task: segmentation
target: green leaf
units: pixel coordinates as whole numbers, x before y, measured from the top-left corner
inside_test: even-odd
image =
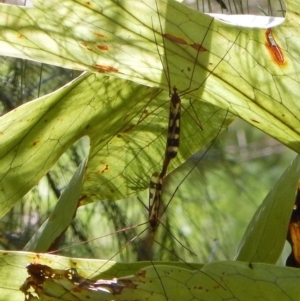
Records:
[[[280,267],[267,264],[251,264],[239,262],[222,262],[207,264],[199,270],[193,270],[169,263],[158,265],[147,262],[130,264],[120,264],[95,260],[70,259],[63,257],[44,254],[6,252],[1,254],[0,272],[3,278],[0,290],[2,300],[24,300],[24,296],[19,289],[28,276],[25,267],[26,263],[45,264],[54,269],[67,269],[75,267],[81,278],[97,274],[97,279],[108,279],[113,280],[113,285],[108,281],[102,286],[99,280],[98,285],[98,291],[91,289],[93,283],[89,283],[88,291],[85,284],[80,290],[72,285],[65,283],[66,279],[51,281],[54,277],[49,277],[45,286],[39,288],[41,295],[47,287],[52,289],[46,292],[53,297],[43,300],[63,300],[68,296],[68,300],[84,300],[84,295],[89,295],[92,300],[167,300],[202,300],[213,301],[230,299],[243,301],[259,299],[273,301],[298,300],[300,291],[299,285],[300,273],[299,269]],[[100,266],[107,276],[107,270],[111,273],[110,277],[102,277],[98,270]],[[72,292],[62,287],[63,281],[67,288],[73,288]]]
[[[297,36],[299,20],[299,3],[291,0],[287,1],[287,14],[285,22],[272,30],[273,38],[281,49],[285,63],[277,63],[267,46],[266,29],[243,28],[229,25],[192,10],[172,1],[129,1],[123,2],[104,0],[100,2],[59,0],[48,2],[42,1],[35,1],[36,8],[29,9],[2,5],[0,11],[1,29],[0,44],[1,54],[26,58],[71,68],[105,73],[153,86],[157,86],[170,90],[157,49],[163,55],[164,67],[169,66],[168,71],[172,86],[176,86],[180,91],[191,88],[189,95],[229,110],[233,113],[267,133],[297,152],[300,150],[299,119],[296,113],[300,108],[298,98],[300,85],[297,73],[299,66],[299,46],[297,40],[291,37]],[[168,34],[172,41],[165,39],[165,48],[162,48],[160,22],[162,25],[164,34]],[[196,67],[197,52],[192,45],[203,45],[206,51],[199,53]],[[177,38],[186,42],[177,43]],[[159,44],[157,48],[156,39]]]
[[[153,172],[158,170],[164,155],[166,127],[168,123],[168,111],[169,105],[167,95],[160,90],[155,90],[119,79],[93,74],[84,74],[69,84],[53,93],[26,104],[0,118],[0,144],[6,146],[0,150],[1,165],[0,172],[0,211],[1,215],[5,214],[19,199],[29,191],[71,145],[80,138],[86,135],[90,136],[91,146],[88,164],[81,196],[82,203],[106,199],[116,200],[125,198],[147,188],[150,176]],[[179,156],[172,163],[171,170],[180,164],[197,150],[206,144],[220,132],[220,127],[225,127],[232,122],[233,118],[225,112],[213,106],[199,102],[184,102],[183,106],[181,144]],[[198,117],[205,130],[199,130]]]
[[[238,249],[235,259],[240,261],[253,262],[276,263],[283,249],[287,233],[288,225],[295,201],[297,187],[300,175],[300,156],[298,155],[282,175],[272,190],[268,194],[250,222]]]
[[[111,279],[115,277],[121,277],[130,275],[135,273],[139,270],[149,265],[149,262],[140,262],[132,264],[117,263],[112,261],[91,259],[71,258],[60,256],[40,253],[20,252],[6,252],[0,251],[0,273],[2,276],[0,291],[1,295],[0,300],[10,301],[15,301],[24,300],[24,294],[19,289],[23,284],[28,275],[26,268],[27,264],[32,263],[48,265],[55,269],[63,269],[76,268],[82,277],[91,277],[100,279]],[[185,267],[185,264],[176,262],[174,263],[167,263],[171,266]],[[158,264],[165,264],[163,261]],[[199,263],[196,267],[200,267]]]
[[[86,160],[84,160],[78,168],[72,178],[70,182],[64,190],[61,195],[53,211],[48,218],[23,249],[27,251],[46,252],[53,249],[54,244],[58,244],[61,237],[69,226],[73,219],[76,214],[76,211],[78,207],[78,200],[80,199],[80,195],[84,177],[86,165]]]

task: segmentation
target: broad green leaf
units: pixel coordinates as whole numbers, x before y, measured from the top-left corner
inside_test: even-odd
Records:
[[[149,85],[169,89],[157,48],[156,39],[159,44],[159,53],[164,55],[165,71],[167,63],[172,86],[176,85],[179,91],[191,88],[189,95],[229,110],[272,136],[299,153],[299,119],[296,113],[300,107],[298,100],[300,88],[297,70],[299,69],[299,46],[296,38],[298,31],[300,5],[297,1],[287,0],[286,22],[272,30],[273,38],[282,50],[284,62],[278,64],[267,46],[266,29],[260,29],[231,26],[189,9],[173,1],[146,0],[142,1],[84,1],[58,0],[50,2],[35,0],[36,8],[32,9],[1,5],[0,10],[0,49],[2,55],[16,56],[71,68],[106,73]],[[172,41],[165,39],[165,50],[162,46],[160,23],[162,24],[164,34],[168,34]],[[192,46],[196,44],[204,47],[206,51],[199,53],[197,63],[194,69],[197,52]],[[176,42],[179,37],[186,45]]]
[[[23,195],[29,191],[71,145],[81,137],[90,136],[91,146],[88,164],[81,196],[81,202],[108,199],[115,200],[127,197],[147,188],[151,174],[159,169],[165,152],[165,135],[168,122],[168,96],[160,90],[155,90],[127,81],[95,74],[84,74],[69,84],[53,93],[26,104],[0,118],[0,145],[5,146],[0,149],[1,166],[0,175],[0,209],[1,215],[5,214]],[[199,102],[183,102],[183,107],[180,155],[172,163],[172,168],[176,167],[192,154],[216,136],[219,132],[221,127],[227,127],[233,119],[231,115],[213,106]],[[199,129],[198,117],[203,127],[203,131]]]
[[[238,249],[235,259],[240,261],[253,262],[276,263],[282,251],[285,241],[289,222],[295,201],[296,193],[300,175],[300,156],[298,155],[282,175],[271,191],[270,191],[250,222]]]
[[[71,180],[67,186],[63,191],[53,211],[48,218],[23,249],[29,251],[42,252],[46,252],[50,250],[56,249],[55,244],[59,244],[61,237],[69,226],[76,214],[76,211],[78,207],[78,201],[80,197],[85,171],[87,161],[85,159],[78,168]]]
[[[51,266],[52,268],[61,269],[76,268],[81,276],[102,279],[111,279],[115,277],[121,277],[130,275],[147,266],[152,263],[146,262],[140,262],[132,264],[118,263],[112,261],[91,259],[71,258],[47,254],[24,252],[2,252],[0,254],[0,274],[2,275],[0,289],[0,301],[15,301],[24,300],[24,295],[19,289],[28,276],[26,269],[27,264],[32,263],[37,263]],[[170,266],[175,266],[189,268],[186,264],[177,262],[171,263],[160,263],[155,262],[156,265],[168,264]],[[202,265],[196,264],[197,269]]]
[[[298,300],[300,292],[299,284],[300,274],[299,269],[282,267],[266,264],[251,264],[239,262],[221,262],[204,265],[200,270],[193,270],[169,263],[160,265],[148,262],[129,264],[119,264],[111,262],[105,264],[103,271],[106,275],[105,278],[99,274],[99,267],[103,265],[103,261],[95,260],[88,260],[70,259],[63,257],[45,254],[21,253],[8,252],[1,255],[0,271],[3,279],[0,291],[2,300],[11,301],[24,300],[24,296],[19,289],[28,276],[25,267],[27,263],[45,264],[52,268],[65,270],[71,268],[75,268],[80,276],[85,278],[87,274],[94,277],[96,272],[98,274],[96,279],[115,279],[113,286],[108,281],[105,287],[98,284],[99,292],[94,290],[89,292],[91,300],[167,300],[204,300],[211,301],[226,300],[239,300],[244,301],[257,299],[275,301]],[[53,285],[50,278],[47,286],[52,289],[47,292],[54,297],[45,300],[65,300],[63,296],[78,296],[66,300],[83,300],[83,294],[87,291],[75,289],[71,292],[62,288],[58,279]],[[107,277],[107,269],[111,272],[111,277]],[[114,294],[115,289],[118,293]]]

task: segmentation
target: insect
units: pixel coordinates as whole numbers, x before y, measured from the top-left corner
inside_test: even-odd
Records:
[[[107,235],[100,241],[105,241],[98,247],[101,252],[97,257],[108,258],[110,260],[114,259],[115,260],[118,256],[122,256],[123,250],[127,250],[130,248],[134,249],[138,249],[139,245],[144,245],[136,242],[139,237],[149,229],[149,222],[142,218],[144,220],[141,222],[137,221],[135,226],[129,227],[127,222],[124,223],[119,230],[111,235]],[[148,216],[152,230],[157,228],[158,224],[162,224],[161,217],[159,213],[159,209],[161,206],[161,180],[162,176],[166,173],[168,163],[163,164],[163,172],[159,174],[158,181],[156,179],[154,182],[154,192],[152,200],[152,205],[150,202],[148,209]],[[205,145],[211,138],[216,136],[220,130],[229,121],[225,121],[223,125],[219,123],[218,125],[214,122],[209,126],[207,130],[203,131],[203,139],[200,139],[198,135],[201,131],[199,125],[198,127],[194,125],[193,129],[187,127],[183,129],[183,135],[179,134],[184,141],[189,141],[194,144],[196,140],[198,144],[200,140]],[[170,116],[171,122],[168,123],[172,125],[170,133],[171,133],[171,138],[176,140],[177,130],[178,126],[180,123],[178,116],[178,113],[180,113],[180,95],[177,91],[177,87],[173,87],[173,92],[175,92],[171,95]],[[116,233],[119,234],[123,233],[125,236],[126,243],[121,246],[118,251],[112,255],[107,255],[105,248],[108,244],[107,242],[111,236],[115,236]],[[224,112],[220,112],[220,110],[209,106],[209,112],[203,112],[205,116],[203,120],[207,120],[207,125],[208,125],[210,121],[220,113],[217,119],[220,119],[221,114],[223,117],[222,121],[226,120]],[[147,225],[147,227],[141,231],[133,233],[128,234],[128,230],[136,231],[137,227],[141,225]],[[110,221],[117,222],[120,218],[122,214],[118,213],[113,217],[107,219]],[[173,246],[167,249],[167,253],[170,254],[176,258],[181,257],[172,252]],[[141,216],[140,207],[138,211],[134,211],[131,213],[135,218]],[[109,212],[108,205],[103,203],[98,205],[103,207],[105,212]],[[125,209],[131,208],[133,204],[129,203],[123,202],[122,206],[125,206]],[[169,69],[168,64],[164,69],[169,82]],[[163,241],[162,246],[166,246],[165,245],[165,242],[160,235],[154,242]],[[164,213],[169,207],[170,202],[173,197],[171,197],[163,210]],[[182,115],[183,118],[190,118],[188,115],[187,110],[185,110]],[[196,102],[190,101],[190,107],[200,104]],[[176,147],[176,142],[166,144],[167,146]],[[171,157],[176,157],[177,151],[174,154],[174,149],[172,149],[173,155],[168,155],[170,159]],[[126,218],[130,219],[130,214],[129,210],[126,210]],[[181,185],[181,183],[174,189],[174,196]],[[114,204],[109,204],[109,206],[116,207],[119,205]],[[98,224],[97,222],[94,227],[99,231]],[[170,232],[165,231],[166,235],[170,237]],[[101,223],[105,225],[105,222],[102,218]],[[189,88],[184,92],[194,90]],[[172,98],[176,98],[173,105]],[[197,59],[200,52],[197,50]],[[203,122],[203,126],[206,125],[206,122]],[[187,175],[183,178],[185,179],[189,176]],[[154,245],[159,246],[159,243]],[[196,59],[194,63],[196,66]],[[198,49],[202,49],[199,46]],[[199,112],[196,109],[195,112]],[[200,147],[200,143],[198,146],[196,147]],[[170,153],[167,150],[166,153]],[[165,247],[162,249],[166,250]],[[218,66],[216,64],[215,68]],[[159,254],[157,253],[157,254],[159,258]],[[96,233],[93,234],[96,236]],[[191,48],[195,49],[194,47]]]
[[[173,88],[173,93],[170,93],[170,100],[169,115],[167,135],[166,144],[165,154],[162,166],[162,169],[160,173],[155,172],[151,177],[149,193],[149,222],[152,229],[152,234],[154,234],[159,224],[159,211],[161,204],[161,194],[163,178],[165,177],[170,160],[176,157],[179,149],[180,139],[180,127],[181,101],[180,96],[175,85]],[[174,37],[169,34],[163,34],[162,28],[157,1],[155,1],[161,34],[165,37],[174,41],[180,44],[185,44],[185,41],[183,39]],[[169,66],[167,60],[166,67],[166,71],[164,68],[165,76],[168,82],[169,90],[171,92],[171,86],[169,72]],[[157,52],[161,61],[162,66],[164,67],[164,64],[158,48],[157,48]],[[154,37],[156,45],[157,46],[157,41],[156,36],[154,31]],[[200,47],[198,49],[197,56],[198,58],[198,54],[202,48]],[[163,44],[165,47],[164,40],[163,40]],[[186,89],[185,92],[186,92],[190,89]]]
[[[172,194],[161,213],[155,209],[157,197],[154,196],[159,195],[158,200],[162,196],[167,200],[168,198],[161,194],[161,180],[158,173],[154,173],[152,177],[152,186],[149,188],[154,190],[151,192],[153,201],[152,207],[150,206],[148,213],[150,217],[152,211],[155,224],[148,226],[143,222],[136,226],[124,228],[111,234],[114,238],[121,233],[126,233],[128,234],[126,243],[120,247],[118,251],[113,253],[112,255],[102,257],[107,258],[111,260],[116,260],[116,257],[119,256],[130,248],[136,249],[139,258],[144,260],[150,256],[157,255],[152,258],[158,258],[163,259],[166,255],[172,260],[182,261],[187,268],[199,269],[191,264],[186,263],[186,258],[183,253],[187,254],[191,257],[196,257],[189,250],[189,246],[185,246],[185,242],[180,244],[178,237],[178,232],[175,236],[173,233],[175,226],[171,224],[171,232],[166,228],[170,226],[171,221],[168,217],[162,222],[161,218],[166,211],[171,201],[180,190],[181,186],[196,168],[197,164],[201,163],[202,158],[206,153],[204,154],[200,156],[192,169],[188,167],[188,172],[183,176],[182,171],[179,172],[181,179],[178,184],[174,189]],[[101,243],[100,243],[97,248],[100,254],[106,251],[104,247],[108,242],[110,235],[100,238]],[[162,225],[160,233],[154,233],[158,237],[154,239],[153,231],[157,229],[158,224]],[[168,292],[165,290],[163,278],[161,281],[161,285],[167,300],[168,300]],[[154,263],[153,267],[157,270],[158,277],[162,277],[161,272]],[[126,207],[132,206],[132,203],[129,202],[124,204]],[[190,208],[191,201],[184,205]],[[131,230],[137,230],[137,234],[131,233]],[[182,231],[181,236],[189,236]],[[105,267],[108,262],[104,260],[103,267]],[[91,274],[88,278],[92,278],[96,275]],[[140,208],[138,208],[139,213],[137,214],[141,215]],[[176,182],[175,178],[169,180]],[[90,249],[94,249],[95,247],[90,246]],[[136,216],[136,211],[132,214]],[[99,228],[95,228],[96,232],[97,232]],[[162,255],[161,251],[164,251],[164,255]],[[145,237],[141,236],[146,233]],[[167,243],[171,241],[171,245]],[[180,207],[176,206],[177,210]],[[97,210],[92,211],[97,213]],[[75,246],[72,246],[72,251]],[[183,228],[182,225],[178,227]],[[140,226],[144,228],[141,230]],[[117,215],[116,218],[120,218]],[[181,219],[178,216],[177,219]],[[127,209],[127,214],[129,210]]]

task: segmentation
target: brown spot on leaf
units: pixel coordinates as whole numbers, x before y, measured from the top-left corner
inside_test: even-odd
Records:
[[[109,49],[108,46],[104,45],[97,45],[97,48],[101,50],[108,50]]]
[[[102,37],[100,38],[105,37],[103,34],[92,32],[99,37]]]
[[[197,43],[194,43],[190,45],[190,46],[199,52],[204,52],[208,50],[206,49],[202,46],[202,45]]]
[[[166,33],[167,34],[163,34],[164,37],[169,40],[176,43],[184,45],[187,45],[187,42],[182,38],[174,36],[170,34]]]
[[[62,285],[63,282],[69,287],[71,287],[73,292],[79,292],[84,295],[89,292],[94,292],[100,288],[105,289],[113,294],[121,294],[123,289],[127,287],[131,288],[135,288],[132,281],[126,279],[122,282],[125,284],[120,284],[116,279],[110,280],[99,280],[95,281],[90,279],[87,279],[78,274],[75,268],[65,270],[57,269],[53,269],[47,265],[35,264],[29,264],[27,267],[28,274],[30,275],[23,284],[20,289],[25,295],[25,300],[32,300],[32,292],[39,297],[37,299],[44,299],[43,297],[48,294],[44,289],[44,285],[48,287],[55,281],[57,285]]]
[[[119,279],[118,283],[119,282],[122,283],[126,288],[135,289],[137,288],[137,284],[134,284],[133,281],[132,281],[128,279]]]
[[[141,277],[145,277],[146,275],[146,271],[145,270],[141,270],[137,272],[136,275]]]
[[[280,65],[284,64],[285,60],[282,52],[281,49],[275,40],[272,33],[272,31],[269,27],[269,29],[267,29],[265,34],[267,42],[267,47],[275,61]]]
[[[190,45],[191,47],[199,52],[203,52],[208,51],[200,44],[196,43],[188,44],[183,38],[175,36],[171,34],[165,33],[167,34],[163,34],[164,37],[169,40],[175,43],[183,45]]]
[[[103,173],[108,170],[108,169],[109,168],[107,164],[104,169],[101,171],[99,172],[102,173]]]
[[[88,46],[85,42],[81,42],[81,45],[87,49],[87,50],[92,51],[92,48]]]
[[[98,71],[102,73],[111,72],[119,72],[118,69],[115,68],[111,66],[102,65],[98,64],[95,65],[95,66]]]

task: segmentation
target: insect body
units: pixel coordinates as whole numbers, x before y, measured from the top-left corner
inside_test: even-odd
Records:
[[[177,95],[177,90],[175,86],[173,89],[174,92],[171,97],[170,104],[170,110],[169,119],[168,132],[166,148],[166,156],[172,159],[175,158],[178,152],[180,137],[180,118],[181,104],[181,100],[178,94]]]
[[[161,204],[161,198],[162,182],[162,178],[158,172],[155,172],[152,176],[150,181],[149,194],[149,222],[153,232],[154,232],[159,224],[159,212]]]
[[[166,175],[167,169],[171,159],[176,157],[179,149],[180,139],[180,120],[181,104],[181,100],[177,92],[176,86],[173,89],[173,94],[171,95],[170,104],[168,127],[167,138],[165,153],[162,170],[160,174],[161,178],[162,178]]]

